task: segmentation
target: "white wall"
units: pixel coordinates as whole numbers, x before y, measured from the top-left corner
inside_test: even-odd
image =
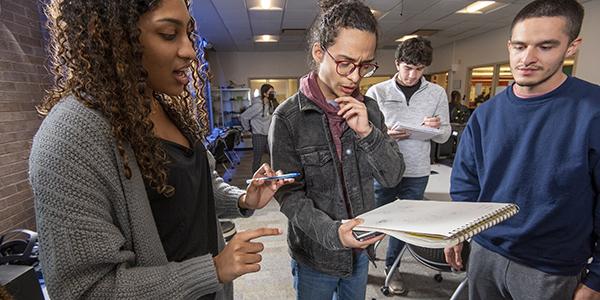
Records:
[[[582,28],[581,36],[583,40],[582,46],[580,48],[575,67],[575,75],[580,78],[600,85],[600,63],[598,55],[600,52],[600,39],[597,31],[600,26],[600,1],[594,0],[584,4],[585,12],[584,22]]]
[[[454,63],[455,68],[454,72],[450,72],[449,76],[450,90],[454,89],[454,80],[460,80],[460,88],[461,94],[465,94],[465,86],[468,68],[485,64],[507,62],[508,60],[507,46],[506,45],[508,38],[509,27],[505,27],[484,34],[479,36],[462,40],[434,49],[434,60],[428,71],[432,73],[449,70]]]
[[[287,52],[208,52],[211,69],[213,73],[213,80],[218,86],[225,85],[230,79],[238,84],[244,84],[248,85],[250,78],[300,77],[307,73],[309,69],[306,51],[290,51]],[[380,66],[376,74],[383,75],[391,75],[395,73],[395,68],[393,64],[394,50],[378,50],[376,59]]]
[[[300,77],[308,72],[307,55],[303,48],[302,51],[284,52],[208,52],[214,77],[213,81],[219,85],[224,85],[229,79],[239,84],[243,83],[248,84],[250,78]],[[454,72],[450,72],[449,80],[450,90],[453,89],[453,80],[460,80],[460,90],[464,94],[468,68],[488,64],[508,62],[507,42],[509,35],[509,26],[477,36],[462,40],[443,46],[434,49],[433,64],[428,68],[427,73],[443,72],[450,70],[453,63],[456,68]],[[600,27],[600,0],[593,0],[584,4],[585,10],[585,17],[581,35],[584,41],[577,59],[575,67],[575,76],[600,85],[600,63],[598,57],[600,46],[600,38],[592,32]],[[393,62],[394,58],[394,50],[378,50],[377,58],[380,68],[376,73],[382,75],[390,75],[396,72]]]
[[[508,62],[507,41],[509,37],[510,25],[478,36],[462,40],[434,49],[434,60],[427,72],[430,73],[446,71],[454,64],[458,67],[455,72],[451,72],[449,80],[451,86],[454,78],[460,80],[461,84],[460,91],[464,94],[468,68],[474,67],[485,64],[491,64],[504,62]],[[575,72],[575,76],[600,85],[600,63],[598,59],[598,55],[600,48],[600,40],[596,32],[595,36],[593,31],[600,27],[600,1],[594,0],[584,4],[585,12],[584,22],[580,36],[583,38],[583,44],[576,59]]]

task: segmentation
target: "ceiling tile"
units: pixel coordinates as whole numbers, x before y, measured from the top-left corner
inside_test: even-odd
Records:
[[[214,44],[217,51],[253,51],[257,49],[267,51],[281,51],[305,49],[305,34],[298,36],[282,36],[279,43],[257,44],[253,42],[253,34],[281,34],[281,29],[308,29],[314,21],[319,11],[317,0],[274,0],[284,7],[283,11],[248,11],[248,7],[254,5],[256,0],[195,0],[192,6],[192,12],[197,21],[199,34]],[[362,0],[371,7],[385,13],[379,20],[380,33],[379,47],[389,47],[394,48],[397,44],[396,39],[405,34],[409,34],[419,29],[441,29],[441,31],[430,37],[434,46],[450,43],[450,42],[501,27],[508,26],[518,11],[532,0],[501,0],[511,4],[506,7],[485,15],[471,15],[457,14],[453,13],[475,0]]]

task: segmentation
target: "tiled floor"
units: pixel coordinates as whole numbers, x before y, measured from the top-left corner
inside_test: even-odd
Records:
[[[258,273],[248,274],[239,278],[234,282],[235,288],[235,299],[245,300],[256,299],[265,300],[294,299],[295,295],[292,283],[290,264],[290,257],[288,253],[286,238],[287,219],[280,211],[277,203],[274,199],[267,207],[258,211],[251,218],[234,220],[238,231],[262,227],[277,227],[283,229],[284,235],[260,239],[266,245],[263,254],[262,270]],[[400,269],[406,282],[409,292],[406,296],[385,297],[379,289],[383,285],[385,278],[383,272],[384,264],[382,260],[377,261],[378,268],[370,267],[366,299],[449,299],[453,292],[465,275],[459,274],[443,273],[443,281],[438,283],[433,278],[436,272],[419,263],[407,253],[403,258],[402,265]],[[240,151],[241,163],[233,173],[231,184],[241,187],[245,186],[244,180],[250,177],[252,155],[251,151]],[[379,247],[377,253],[378,258],[385,258],[385,249],[388,241],[384,241]],[[467,299],[466,292],[459,299]],[[262,158],[267,159],[266,155]]]

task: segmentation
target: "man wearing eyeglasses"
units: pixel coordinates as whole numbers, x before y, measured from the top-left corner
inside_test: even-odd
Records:
[[[447,95],[445,91],[441,86],[427,81],[423,76],[426,67],[431,64],[433,51],[429,41],[421,37],[407,39],[396,48],[395,63],[398,73],[391,79],[372,86],[365,94],[377,101],[386,121],[389,135],[396,140],[405,160],[406,170],[400,183],[394,187],[385,187],[375,180],[374,186],[376,205],[381,206],[387,204],[397,199],[423,199],[424,192],[427,185],[430,173],[430,141],[413,139],[405,129],[392,129],[397,122],[418,126],[425,126],[440,129],[440,134],[430,139],[437,143],[443,143],[448,140],[451,132]],[[390,236],[386,257],[386,274],[393,270],[389,270],[405,243]],[[402,296],[408,292],[402,281],[399,272],[395,272],[390,282],[390,292]]]

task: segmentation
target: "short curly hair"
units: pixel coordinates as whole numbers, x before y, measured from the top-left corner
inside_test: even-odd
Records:
[[[433,49],[430,41],[422,37],[414,37],[406,40],[399,44],[395,52],[395,57],[399,62],[403,62],[407,64],[418,66],[419,65],[427,66],[431,65],[433,58]]]
[[[308,39],[309,59],[313,67],[317,67],[312,58],[310,50],[314,43],[319,43],[322,47],[326,49],[333,44],[341,28],[357,29],[363,31],[374,33],[377,40],[378,34],[378,24],[376,19],[369,8],[359,0],[320,0],[319,5],[321,12],[317,18],[310,31],[310,35]]]

